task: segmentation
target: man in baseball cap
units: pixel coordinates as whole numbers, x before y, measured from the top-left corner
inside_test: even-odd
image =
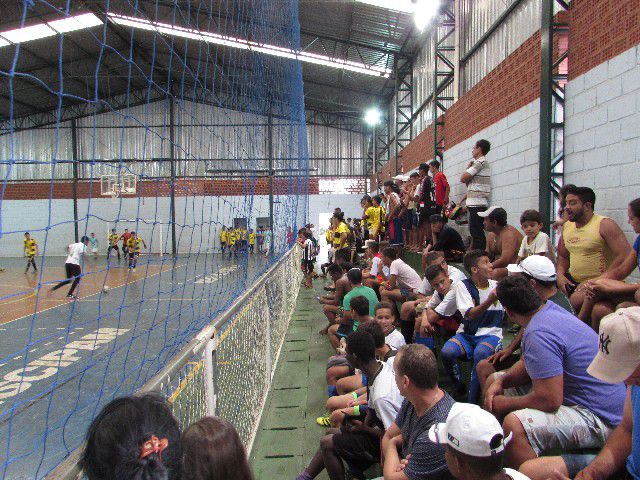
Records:
[[[446,445],[445,459],[452,475],[459,480],[472,480],[481,478],[488,480],[528,480],[526,476],[512,469],[503,468],[504,454],[505,447],[511,439],[511,435],[505,437],[501,424],[492,414],[475,405],[463,403],[455,403],[451,409],[445,423],[440,423],[432,426],[429,431],[429,439],[435,443]]]
[[[500,280],[508,275],[507,265],[516,263],[520,246],[522,242],[523,235],[514,227],[507,223],[507,213],[502,207],[496,206],[491,206],[486,211],[477,213],[479,217],[483,218],[483,224],[484,230],[488,233],[487,240],[487,250],[492,263],[493,271],[492,278],[496,280]]]
[[[535,472],[539,478],[559,478],[572,476],[577,479],[640,478],[640,307],[631,307],[618,310],[604,317],[600,323],[599,336],[599,351],[586,372],[599,380],[611,383],[618,383],[623,380],[628,385],[622,421],[612,433],[598,455],[588,454],[574,454],[555,457],[544,457],[524,463],[519,470],[526,472]],[[572,466],[580,463],[587,466],[577,473],[571,472]]]

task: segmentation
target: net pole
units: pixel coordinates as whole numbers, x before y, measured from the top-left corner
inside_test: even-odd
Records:
[[[205,391],[206,409],[207,415],[212,416],[216,416],[216,397],[214,381],[214,370],[213,359],[215,352],[215,348],[217,340],[214,332],[214,338],[210,339],[207,343],[204,354]]]
[[[72,183],[72,197],[73,205],[74,227],[75,243],[79,242],[78,196],[78,156],[77,129],[77,120],[72,118],[71,123],[72,163],[72,174],[73,178]]]
[[[267,136],[268,161],[269,197],[269,216],[270,226],[269,226],[271,237],[269,245],[269,249],[273,251],[275,242],[273,225],[274,223],[274,203],[273,192],[274,170],[273,166],[274,161],[273,156],[273,121],[271,109],[269,109],[268,117]]]
[[[175,131],[174,108],[174,102],[173,97],[169,94],[169,125],[170,147],[170,173],[171,177],[170,182],[170,204],[171,226],[172,248],[172,256],[176,257],[176,238],[175,215],[175,181],[176,177],[175,164],[176,159],[175,150]]]

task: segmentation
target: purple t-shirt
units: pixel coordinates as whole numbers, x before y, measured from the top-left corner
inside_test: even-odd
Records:
[[[640,270],[640,234],[636,239],[634,243],[633,248],[635,250],[637,258],[638,269]]]
[[[626,394],[626,389],[623,383],[611,384],[600,381],[587,373],[587,368],[598,352],[598,336],[595,331],[576,317],[549,300],[538,313],[534,316],[526,327],[522,342],[522,355],[527,372],[531,379],[543,379],[563,375],[564,379],[564,405],[569,406],[577,405],[588,409],[610,426],[618,425],[621,421]]]

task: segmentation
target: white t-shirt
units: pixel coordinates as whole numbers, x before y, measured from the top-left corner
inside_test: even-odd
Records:
[[[555,251],[550,238],[546,233],[540,231],[531,243],[528,243],[528,237],[525,236],[522,240],[518,256],[524,259],[530,256],[544,254],[555,263]]]
[[[68,255],[65,263],[68,263],[77,265],[81,265],[81,256],[86,252],[86,246],[82,243],[73,243],[68,246]]]
[[[504,473],[508,475],[511,479],[516,480],[529,480],[531,479],[527,476],[523,474],[518,471],[508,468],[504,468]]]
[[[466,206],[483,207],[489,206],[489,199],[491,191],[491,177],[490,164],[483,155],[473,161],[471,166],[465,170],[469,173],[472,177],[467,187],[467,195]]]
[[[392,365],[388,363],[379,362],[382,366],[382,368],[374,380],[373,384],[369,385],[368,404],[370,408],[373,408],[377,416],[382,421],[385,431],[394,422],[403,402],[404,398],[400,393],[396,385],[394,373]]]
[[[396,350],[405,345],[406,343],[405,339],[401,332],[395,329],[385,337],[385,343],[391,347]]]
[[[454,283],[460,280],[467,278],[465,274],[457,268],[450,265],[448,265],[448,269],[447,274],[452,281]],[[425,277],[422,282],[421,286],[418,290],[418,292],[426,296],[433,295],[434,291],[426,277]]]
[[[373,277],[377,277],[380,271],[380,269],[384,267],[382,260],[380,257],[374,256],[372,260],[372,266],[370,272],[370,276]],[[384,272],[384,268],[382,271]]]
[[[436,291],[426,306],[432,309],[441,316],[448,317],[455,315],[457,310],[464,317],[468,311],[475,306],[471,295],[465,285],[460,280],[452,285],[449,291],[442,299]],[[477,330],[476,335],[494,335],[500,338],[503,336],[502,327],[482,327]],[[480,300],[480,303],[484,302],[487,298],[489,294],[497,285],[497,281],[489,279],[489,288],[483,289],[478,288]],[[487,311],[504,311],[500,303],[496,301]],[[464,325],[461,324],[457,333],[464,333]]]
[[[304,245],[303,260],[308,261],[309,261],[313,260],[315,251],[313,244],[313,242],[308,238],[304,241]]]
[[[415,270],[401,259],[395,259],[390,266],[390,275],[395,275],[398,288],[406,289],[412,292],[418,291],[422,285],[422,280]]]

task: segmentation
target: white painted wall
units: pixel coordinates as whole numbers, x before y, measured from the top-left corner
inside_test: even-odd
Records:
[[[629,201],[640,196],[640,45],[637,45],[569,82],[566,89],[565,164],[565,182],[594,188],[597,196],[596,205],[597,212],[611,217],[622,227],[631,242],[636,236],[627,222],[627,205]]]
[[[78,201],[78,215],[81,220],[79,227],[80,235],[96,232],[102,250],[106,248],[106,236],[109,229],[117,225],[119,234],[126,228],[137,231],[148,244],[152,242],[151,251],[155,253],[171,251],[169,223],[169,197],[114,199],[101,197],[90,200],[82,199]],[[46,256],[63,256],[67,245],[73,241],[73,200],[6,200],[1,203],[1,218],[0,257],[18,257],[22,255],[22,241],[24,231],[30,231],[38,241],[41,252],[46,250]],[[269,216],[268,196],[230,196],[224,197],[210,196],[176,197],[176,233],[179,253],[210,251],[218,246],[217,233],[222,225],[232,226],[233,218],[252,218],[251,227],[256,229],[255,218]],[[308,222],[317,223],[320,212],[332,212],[335,207],[343,208],[346,217],[361,217],[360,201],[361,195],[310,195],[308,202]],[[304,197],[275,196],[274,217],[280,219],[276,224],[276,242],[284,247],[286,226],[303,225],[305,221],[306,205],[301,204],[296,208],[295,202],[305,202]],[[300,211],[299,219],[292,218],[295,211]]]
[[[492,179],[492,191],[490,204],[501,206],[507,211],[509,223],[520,229],[519,217],[524,210],[538,207],[539,105],[540,101],[536,100],[444,152],[444,171],[451,186],[451,199],[457,203],[466,192],[466,187],[458,181],[471,159],[471,150],[478,139],[486,139],[493,145],[487,157],[491,165]],[[465,228],[461,230],[466,235],[469,230]]]

